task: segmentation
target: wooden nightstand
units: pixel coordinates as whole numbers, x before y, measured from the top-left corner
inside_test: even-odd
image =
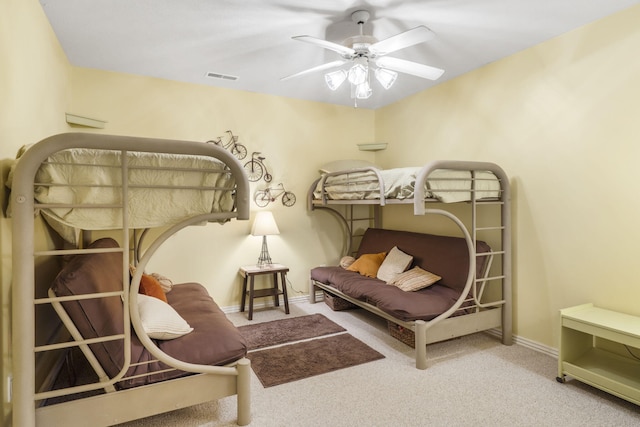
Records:
[[[246,266],[240,266],[239,273],[243,278],[243,285],[241,303],[241,312],[245,311],[246,296],[249,296],[249,306],[248,319],[252,321],[253,313],[253,299],[262,297],[273,296],[275,306],[279,306],[279,295],[283,295],[285,309],[285,313],[289,315],[289,309],[286,284],[286,274],[290,268],[280,264],[271,264],[266,266],[260,267],[256,265]],[[256,275],[271,274],[273,281],[273,286],[270,288],[256,290],[254,287],[254,280]],[[278,277],[280,276],[281,290],[278,285]],[[249,282],[249,288],[247,291],[247,282]]]

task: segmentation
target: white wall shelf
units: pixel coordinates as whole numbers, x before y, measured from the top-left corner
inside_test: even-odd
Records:
[[[71,125],[74,125],[88,127],[102,129],[104,128],[107,122],[102,120],[90,118],[69,113],[65,113],[66,118],[66,122]]]
[[[357,144],[360,151],[378,151],[383,150],[387,148],[387,143],[367,143],[365,144]]]

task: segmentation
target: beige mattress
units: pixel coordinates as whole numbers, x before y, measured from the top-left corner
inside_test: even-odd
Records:
[[[321,199],[323,192],[329,200],[371,200],[380,199],[380,182],[383,186],[383,194],[386,199],[412,199],[414,195],[416,178],[422,167],[405,167],[404,168],[382,169],[369,168],[365,170],[347,171],[327,175],[325,180],[320,181],[314,193],[315,199]],[[427,197],[436,199],[442,202],[449,203],[471,200],[471,191],[472,185],[471,172],[440,169],[433,172],[426,183]],[[500,197],[500,184],[497,178],[490,172],[476,172],[475,177],[476,199],[495,198]]]
[[[169,225],[199,214],[226,212],[234,210],[234,179],[223,163],[209,157],[152,153],[127,152],[129,174],[128,178],[129,190],[125,204],[128,210],[130,228],[142,229]],[[122,189],[121,152],[89,149],[74,149],[61,151],[51,156],[37,171],[35,194],[37,202],[48,206],[41,207],[40,211],[51,226],[67,241],[76,242],[79,230],[108,230],[122,228],[123,217],[121,208],[116,206],[122,204]]]

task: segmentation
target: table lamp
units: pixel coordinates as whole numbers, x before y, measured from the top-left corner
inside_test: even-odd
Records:
[[[262,267],[266,267],[273,264],[268,251],[267,240],[267,235],[276,235],[280,234],[279,230],[271,211],[262,211],[257,213],[256,217],[254,220],[251,232],[252,236],[262,236],[263,238],[261,252],[258,261],[257,266]]]

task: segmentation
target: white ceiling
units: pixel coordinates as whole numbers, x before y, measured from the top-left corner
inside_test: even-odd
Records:
[[[291,39],[295,35],[308,35],[340,43],[347,37],[358,34],[358,28],[349,17],[354,10],[365,9],[372,14],[364,32],[381,40],[419,25],[427,25],[436,35],[435,39],[389,55],[445,69],[445,74],[435,82],[404,74],[400,75],[394,86],[388,92],[374,82],[372,98],[358,102],[360,108],[379,108],[479,67],[636,4],[639,0],[337,0],[310,1],[289,0],[39,0],[70,62],[76,66],[100,69],[344,105],[353,105],[347,85],[332,93],[324,83],[323,71],[282,82],[280,78],[339,58],[335,52]],[[237,76],[239,80],[231,81],[206,77],[207,72]]]

